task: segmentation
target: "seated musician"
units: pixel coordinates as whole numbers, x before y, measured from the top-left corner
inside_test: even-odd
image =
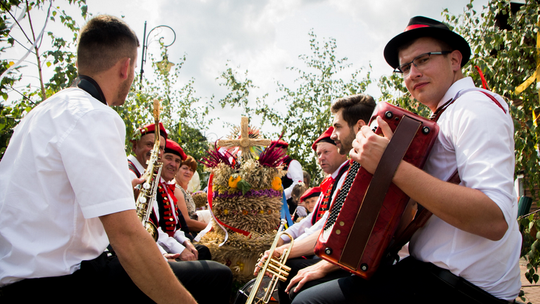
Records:
[[[196,260],[208,260],[212,258],[209,250],[206,246],[198,244],[194,246],[191,242],[190,238],[186,236],[185,232],[190,230],[182,229],[186,224],[183,214],[178,207],[178,201],[177,197],[181,194],[173,181],[181,162],[187,157],[179,144],[167,138],[164,153],[162,159],[163,164],[161,173],[162,181],[158,186],[158,192],[156,201],[151,218],[158,228],[159,236],[158,243],[162,249],[166,251],[166,256],[170,259],[176,258],[183,261]]]
[[[185,155],[179,145],[172,141],[163,139],[167,134],[160,123],[160,132],[161,136],[160,147],[164,147],[161,159],[163,163],[162,170],[161,182],[158,186],[158,190],[151,218],[152,222],[157,226],[158,236],[157,247],[168,261],[173,272],[180,281],[199,303],[227,303],[230,293],[230,287],[232,283],[232,274],[229,267],[210,260],[210,251],[203,245],[193,245],[180,226],[185,223],[182,214],[174,204],[175,198],[173,186],[166,183],[172,181],[178,169],[182,159]],[[146,162],[154,144],[155,128],[153,123],[140,129],[142,135],[140,139],[133,142],[135,156],[129,157],[131,177],[142,174],[147,166]],[[214,286],[210,294],[205,286]],[[171,208],[162,208],[166,205]],[[151,141],[152,147],[148,148]],[[134,170],[132,164],[134,164],[136,171]]]
[[[514,157],[513,122],[506,103],[499,95],[475,88],[472,78],[464,76],[461,69],[469,61],[470,49],[464,38],[453,32],[443,23],[424,17],[413,17],[404,32],[391,39],[385,48],[384,55],[386,60],[403,78],[404,84],[415,99],[428,107],[439,116],[438,123],[440,128],[437,140],[423,171],[402,160],[393,178],[393,183],[433,214],[423,228],[416,231],[409,243],[410,256],[394,265],[380,267],[369,281],[354,275],[330,281],[301,291],[292,303],[378,303],[382,295],[390,303],[511,303],[517,297],[521,286],[519,264],[521,238],[516,220],[517,208],[516,197],[513,193]],[[355,139],[350,156],[369,172],[373,173],[392,135],[392,131],[385,122],[379,119],[384,136],[378,136],[368,127],[363,127]],[[307,280],[324,276],[337,267],[324,262],[319,266],[292,280],[300,288]],[[457,169],[460,179],[460,184],[447,182]]]
[[[288,278],[293,278],[299,270],[315,263],[321,259],[314,255],[313,248],[317,237],[325,221],[331,203],[344,180],[348,167],[347,150],[339,147],[351,145],[355,135],[348,135],[356,131],[369,120],[375,106],[374,98],[361,94],[348,97],[342,99],[340,110],[349,109],[347,118],[349,122],[340,121],[338,133],[332,126],[328,129],[313,143],[312,148],[316,152],[319,164],[324,172],[329,175],[320,186],[321,192],[313,212],[303,219],[286,230],[295,240],[286,265],[292,268]],[[280,303],[289,303],[289,297],[285,292],[288,282],[279,282],[279,293]],[[288,246],[289,239],[285,234],[279,242],[274,254],[279,257]],[[333,273],[337,277],[349,274],[345,271]],[[267,258],[269,252],[265,252],[261,262]],[[308,259],[299,258],[303,256]],[[335,136],[335,140],[330,137]]]
[[[155,136],[155,124],[152,123],[138,129],[136,133],[141,136],[138,138],[134,138],[131,140],[132,146],[132,151],[134,155],[128,155],[128,164],[131,179],[140,178],[147,167],[147,162],[150,158],[150,152],[154,146]],[[160,121],[159,125],[160,135],[160,156],[162,156],[165,146],[166,141],[168,134]]]

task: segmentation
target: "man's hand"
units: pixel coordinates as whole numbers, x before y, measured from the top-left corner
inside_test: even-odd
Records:
[[[314,280],[321,279],[329,273],[339,268],[339,267],[332,264],[322,259],[321,261],[313,265],[300,270],[294,278],[292,278],[289,284],[285,290],[286,293],[289,293],[292,288],[297,284],[293,291],[296,293],[308,282]]]
[[[183,250],[182,253],[180,253],[179,259],[182,261],[193,261],[197,260],[196,256],[189,250],[187,248]]]
[[[185,246],[185,250],[184,251],[188,250],[189,251],[195,256],[195,260],[198,260],[198,252],[197,250],[192,243],[188,240],[186,240],[183,245]]]
[[[270,253],[270,250],[267,250],[259,260],[256,265],[254,272],[255,277],[256,276],[261,268],[262,268],[265,262],[269,257]],[[273,255],[274,258],[279,259],[283,253],[284,249],[288,248],[290,244],[288,244],[275,248]],[[270,276],[269,272],[266,275]]]
[[[176,258],[177,260],[180,256],[180,254],[178,253],[173,254],[167,253],[165,254],[164,255],[165,259],[170,262],[176,262]]]
[[[146,178],[142,177],[138,178],[136,178],[132,180],[132,186],[134,193],[134,197],[136,200],[138,196],[140,191],[136,188],[139,185],[145,182],[146,180]]]
[[[377,122],[379,127],[382,130],[383,136],[379,136],[372,131],[370,127],[366,125],[361,128],[352,144],[353,147],[350,152],[350,157],[355,161],[359,163],[369,172],[373,174],[389,142],[393,135],[393,133],[389,125],[381,118],[377,116]]]

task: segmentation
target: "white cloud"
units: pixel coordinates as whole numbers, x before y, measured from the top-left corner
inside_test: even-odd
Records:
[[[469,0],[296,0],[273,0],[261,1],[239,0],[133,0],[127,1],[87,0],[89,11],[94,14],[105,13],[125,17],[126,22],[135,30],[142,42],[144,21],[148,22],[148,30],[160,24],[171,26],[177,34],[176,42],[169,48],[170,60],[174,62],[187,53],[187,60],[182,70],[181,82],[195,77],[195,86],[198,95],[208,100],[214,94],[218,99],[225,93],[216,80],[230,59],[230,66],[249,71],[248,77],[264,92],[272,93],[276,88],[275,81],[279,81],[292,88],[297,75],[284,68],[292,66],[303,68],[303,63],[298,60],[299,54],[311,54],[308,33],[312,28],[319,39],[334,37],[337,41],[337,57],[347,57],[354,65],[352,70],[373,65],[373,77],[392,73],[381,53],[387,41],[404,29],[410,18],[416,15],[423,15],[441,20],[441,11],[446,7],[454,14],[461,13]],[[239,110],[223,110],[218,107],[212,115],[234,124],[239,123]],[[223,133],[222,122],[212,126],[212,132]],[[158,57],[157,43],[152,43],[149,48],[151,53]],[[475,5],[479,10],[488,0],[476,0]],[[372,86],[368,93],[377,94],[376,86]],[[75,18],[78,12],[67,7]],[[151,67],[147,63],[146,72]]]

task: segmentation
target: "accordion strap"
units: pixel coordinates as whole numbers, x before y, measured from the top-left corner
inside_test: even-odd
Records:
[[[357,215],[340,257],[340,263],[354,267],[356,267],[362,257],[368,241],[377,220],[387,192],[396,171],[422,123],[408,116],[403,116],[394,134],[382,156],[378,166],[374,173],[371,183],[362,201],[370,204],[362,204],[361,208]]]

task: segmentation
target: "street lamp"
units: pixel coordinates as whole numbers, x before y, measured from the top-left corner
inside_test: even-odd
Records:
[[[159,25],[151,29],[148,33],[148,36],[146,33],[147,22],[145,20],[144,29],[143,40],[143,44],[141,56],[141,60],[140,79],[140,89],[142,89],[142,84],[144,69],[144,65],[146,61],[146,58],[149,41],[150,34],[156,29],[161,28],[167,28],[171,30],[173,34],[173,39],[171,43],[164,45],[164,47],[168,47],[170,46],[175,42],[176,38],[176,34],[174,30],[169,26],[165,25]]]

